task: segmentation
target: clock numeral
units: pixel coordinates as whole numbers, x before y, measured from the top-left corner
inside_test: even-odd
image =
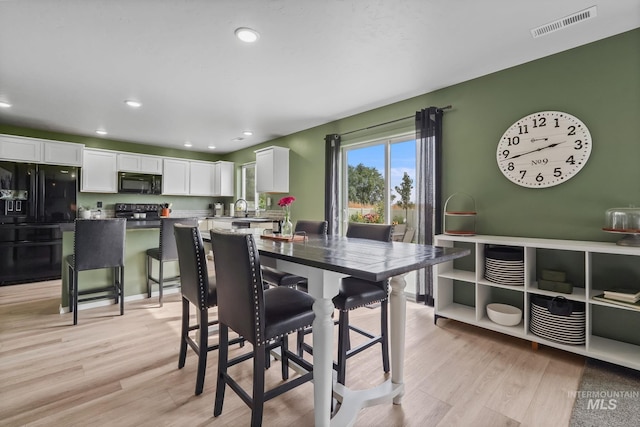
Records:
[[[509,162],[508,167],[507,165],[507,169],[510,171],[513,171],[515,169],[514,164],[513,162]]]
[[[509,157],[510,151],[508,150],[503,150],[502,155],[503,155],[505,159]]]
[[[514,145],[518,145],[520,141],[520,138],[517,136],[513,137],[514,138],[509,137],[507,138],[508,142],[508,146]]]
[[[574,126],[570,126],[568,127],[569,133],[566,135],[571,136],[575,135],[575,133],[576,127]]]
[[[554,170],[553,175],[556,177],[560,177],[562,174],[561,168],[560,167],[556,167]]]
[[[559,124],[559,120],[558,118],[554,118],[555,124],[554,128],[555,127],[556,128],[560,127]]]
[[[569,156],[565,162],[569,164],[574,165],[576,163],[574,158],[572,154],[571,156]]]
[[[520,125],[519,128],[519,133],[520,135],[529,133],[528,132],[528,125]]]
[[[537,182],[541,182],[545,179],[544,178],[540,172],[536,177],[535,179]]]
[[[581,140],[577,140],[573,143],[575,144],[574,149],[579,150],[581,150],[583,147],[582,141]]]
[[[521,175],[521,179],[525,179],[524,178],[526,174],[526,170],[520,170],[519,172]]]
[[[533,118],[533,126],[534,128],[547,126],[546,125],[546,118],[544,117],[542,117],[538,119]]]

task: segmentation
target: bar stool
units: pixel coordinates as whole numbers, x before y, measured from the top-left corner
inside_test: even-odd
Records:
[[[217,283],[220,344],[218,361],[218,373],[214,413],[214,417],[221,416],[226,385],[230,386],[252,410],[251,425],[255,427],[262,425],[263,406],[266,401],[310,380],[313,378],[312,365],[286,348],[288,334],[309,326],[313,321],[315,316],[312,309],[314,299],[307,293],[283,286],[264,289],[259,254],[252,235],[247,235],[211,230],[211,238],[216,269]],[[265,366],[268,350],[277,346],[281,347],[282,379],[288,379],[288,364],[290,359],[305,370],[304,374],[265,391]],[[253,357],[253,391],[251,396],[229,375],[227,368]],[[229,329],[236,332],[253,345],[252,352],[228,360],[228,337]]]
[[[106,219],[90,220],[76,219],[75,224],[74,253],[66,257],[65,261],[68,269],[68,289],[70,301],[70,309],[73,313],[73,324],[76,325],[78,320],[78,302],[109,298],[114,298],[115,305],[120,303],[120,315],[124,314],[124,276],[126,219]],[[112,285],[98,289],[94,289],[82,291],[78,291],[78,271],[111,268],[113,272]],[[80,298],[81,295],[95,295]]]
[[[191,347],[198,356],[198,365],[195,392],[197,396],[203,391],[208,351],[217,350],[219,344],[209,345],[209,327],[218,323],[217,319],[209,320],[208,309],[217,306],[216,280],[214,276],[209,276],[203,243],[198,227],[179,223],[174,225],[175,242],[181,276],[182,312],[180,347],[178,369],[185,367],[187,346]],[[190,307],[192,303],[197,309],[197,323],[190,326]],[[190,337],[189,332],[197,330],[197,340]],[[230,344],[243,343],[242,338],[233,339]]]
[[[159,306],[163,307],[163,290],[166,286],[166,282],[172,282],[173,286],[180,286],[180,275],[164,278],[164,263],[178,261],[178,256],[174,234],[174,225],[178,223],[194,226],[198,224],[197,218],[160,218],[161,222],[159,240],[159,247],[148,249],[146,252],[147,261],[146,265],[148,292],[148,297],[151,298],[153,282],[159,285]],[[157,279],[152,276],[152,268],[153,260],[158,261],[159,270]]]

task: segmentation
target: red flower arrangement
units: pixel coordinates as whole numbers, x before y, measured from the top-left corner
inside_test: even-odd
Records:
[[[278,205],[282,207],[289,206],[297,199],[293,196],[285,196],[287,197],[283,197],[279,200]]]

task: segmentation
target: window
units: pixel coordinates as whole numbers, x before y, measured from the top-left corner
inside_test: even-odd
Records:
[[[241,191],[240,198],[246,200],[248,210],[256,210],[256,201],[258,202],[257,207],[262,210],[266,209],[266,195],[257,193],[256,190],[256,185],[255,162],[251,163],[248,163],[241,166]]]
[[[360,222],[405,224],[405,227],[415,227],[416,220],[415,205],[416,148],[414,135],[406,135],[398,137],[343,147],[343,190],[343,215],[342,222],[345,227],[348,222]]]

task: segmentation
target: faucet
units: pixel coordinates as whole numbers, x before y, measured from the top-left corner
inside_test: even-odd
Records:
[[[237,199],[234,204],[236,211],[239,210],[243,210],[244,212],[244,217],[247,217],[248,215],[248,208],[246,200],[242,199]]]

